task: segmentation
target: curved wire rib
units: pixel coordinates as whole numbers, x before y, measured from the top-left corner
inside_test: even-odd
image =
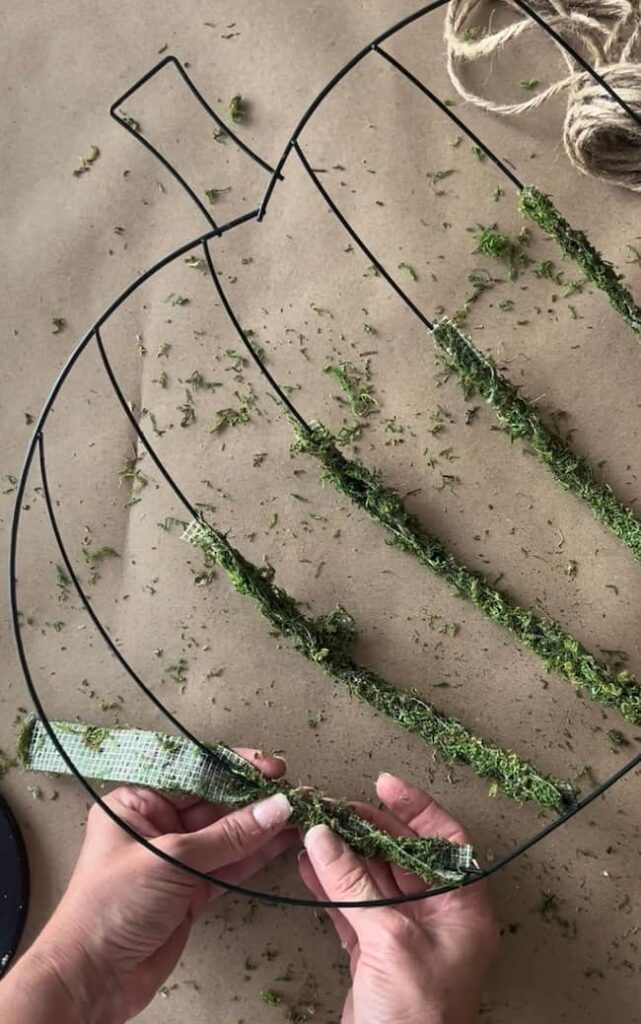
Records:
[[[433,2],[406,16],[373,39],[354,55],[330,80],[319,92],[298,121],[280,158],[260,204],[258,220],[262,221],[266,213],[269,202],[279,176],[293,147],[309,120],[321,104],[347,74],[378,44],[383,42],[414,22],[445,5],[450,0],[433,0]]]
[[[117,296],[97,318],[78,343],[61,369],[53,384],[38,416],[29,443],[21,472],[21,476],[28,470],[34,455],[39,436],[53,407],[54,402],[80,356],[93,338],[95,331],[101,327],[123,303],[154,275],[167,266],[202,243],[214,237],[218,237],[248,221],[255,219],[257,215],[257,210],[251,210],[246,213],[238,216],[211,231],[199,235],[173,250],[158,260],[135,279]]]
[[[115,375],[101,338],[99,330],[97,327],[94,333],[97,346],[107,375],[120,405],[138,437],[144,446],[155,465],[175,495],[192,517],[197,515],[196,510],[167,469],[139,424],[126,399]]]
[[[54,535],[66,572],[95,628],[119,663],[124,669],[136,686],[154,705],[168,721],[203,752],[207,753],[208,749],[194,734],[190,732],[142,680],[117,646],[90,602],[73,566],[61,535],[50,491],[46,462],[44,437],[41,433],[39,441],[39,466],[45,503]]]
[[[305,419],[273,376],[253,347],[246,336],[223,288],[213,262],[210,251],[208,241],[203,241],[202,246],[206,263],[212,283],[226,313],[250,357],[261,373],[267,380],[279,399],[302,429],[309,432],[310,428]]]
[[[398,71],[416,88],[424,95],[480,148],[483,152],[512,183],[519,190],[523,188],[523,184],[516,175],[498,155],[442,100],[407,68],[399,61],[379,45],[374,45],[373,50]]]
[[[323,198],[343,227],[383,278],[427,329],[432,329],[433,324],[401,287],[352,226],[319,180],[317,175],[311,166],[299,144],[295,143],[294,148],[303,166]]]

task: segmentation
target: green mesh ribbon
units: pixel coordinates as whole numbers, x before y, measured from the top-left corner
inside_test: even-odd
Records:
[[[143,786],[171,794],[194,795],[211,802],[238,808],[276,793],[284,793],[293,807],[291,824],[306,830],[317,824],[327,824],[360,855],[390,862],[418,876],[429,884],[460,883],[474,864],[474,848],[434,837],[395,837],[374,826],[343,804],[338,803],[310,788],[294,788],[284,780],[270,780],[231,749],[220,743],[208,745],[206,751],[186,738],[145,730],[102,727],[78,723],[50,722],[51,726],[66,753],[83,776],[105,782],[121,782]],[[72,774],[41,722],[35,719],[23,725],[18,742],[18,758],[24,769],[53,774]]]
[[[610,263],[604,259],[600,252],[593,246],[583,232],[572,228],[555,207],[549,196],[541,192],[533,186],[524,186],[520,194],[520,209],[526,214],[545,232],[554,238],[564,254],[574,261],[589,280],[607,295],[611,304],[620,316],[637,335],[641,334],[641,310],[624,281],[623,275]]]

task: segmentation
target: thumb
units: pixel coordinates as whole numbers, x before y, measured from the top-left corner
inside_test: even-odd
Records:
[[[259,802],[229,814],[202,829],[189,833],[171,834],[156,840],[155,844],[177,859],[202,872],[207,872],[239,862],[255,853],[284,828],[292,813],[292,807],[284,793],[277,793]]]
[[[366,866],[340,838],[327,825],[318,825],[311,828],[306,834],[304,842],[310,860],[318,878],[328,898],[334,901],[360,902],[382,898],[382,894],[373,880]],[[388,918],[396,915],[393,907],[361,908],[344,907],[341,912],[354,929],[361,941],[377,927],[388,922]]]

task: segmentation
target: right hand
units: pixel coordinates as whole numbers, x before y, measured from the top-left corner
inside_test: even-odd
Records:
[[[478,1019],[483,981],[498,948],[499,932],[491,909],[487,882],[483,881],[438,897],[386,907],[327,911],[350,958],[352,984],[342,1016],[342,1024],[471,1024]],[[299,857],[302,878],[318,899],[361,901],[417,892],[425,888],[425,882],[392,865],[359,859],[326,825],[312,827],[305,837],[306,852]],[[388,810],[381,811],[359,806],[358,812],[392,834],[410,836],[438,836],[460,843],[470,842],[462,827],[428,796],[400,779],[386,773],[377,779],[377,794]]]

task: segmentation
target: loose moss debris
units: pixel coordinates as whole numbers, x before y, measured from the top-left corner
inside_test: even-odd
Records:
[[[231,121],[235,123],[241,123],[246,120],[247,113],[246,106],[241,95],[236,93],[230,100],[228,106],[228,114]]]
[[[66,327],[67,323],[65,319],[61,317],[52,317],[51,320],[52,329],[51,332],[53,334],[58,334],[62,332]]]
[[[624,281],[624,276],[610,263],[604,259],[602,255],[590,242],[584,233],[571,227],[558,211],[549,196],[541,192],[533,186],[525,186],[520,193],[520,210],[528,216],[545,232],[554,238],[564,253],[578,265],[588,279],[607,295],[611,305],[637,335],[641,335],[641,310]]]
[[[142,133],[141,125],[139,121],[122,110],[118,112],[120,117],[125,124],[135,132]]]
[[[547,667],[571,681],[604,707],[616,707],[625,719],[636,725],[641,724],[641,685],[627,672],[617,672],[597,659],[556,621],[520,607],[482,575],[459,563],[438,538],[429,534],[414,515],[408,512],[397,492],[383,484],[379,473],[369,469],[357,460],[349,460],[339,451],[330,432],[320,424],[313,424],[309,434],[294,424],[297,439],[296,448],[317,457],[323,468],[322,476],[355,504],[364,509],[370,517],[389,531],[396,546],[413,554],[420,563],[445,579],[458,594],[472,601],[485,616],[507,628],[517,639],[541,658]]]
[[[266,1005],[273,1006],[280,1006],[283,1002],[283,998],[272,990],[264,990],[260,992],[260,998]]]
[[[363,371],[347,361],[336,365],[330,363],[324,367],[324,372],[336,379],[345,395],[351,412],[356,416],[362,418],[368,416],[377,409],[378,405],[367,367]]]
[[[494,281],[488,271],[483,268],[474,268],[468,275],[468,280],[472,288],[472,292],[466,296],[463,304],[453,315],[453,320],[458,324],[463,323],[467,318],[469,314],[471,306],[476,303],[482,294],[493,287]]]
[[[481,226],[475,237],[476,245],[475,251],[489,257],[506,263],[508,270],[508,278],[513,281],[517,279],[521,269],[530,262],[530,258],[523,250],[522,245],[527,243],[527,238],[521,238],[517,241],[513,241],[506,235],[496,230],[496,224],[487,227]]]
[[[398,264],[398,270],[404,270],[414,282],[418,281],[418,275],[415,270],[413,266],[406,262],[403,261]]]
[[[537,262],[533,269],[536,277],[543,279],[547,279],[552,280],[556,285],[561,285],[563,276],[562,271],[555,271],[553,261],[548,259]]]
[[[467,397],[476,392],[493,407],[500,427],[514,440],[524,440],[529,444],[541,463],[547,467],[561,486],[584,501],[597,519],[609,528],[632,552],[637,560],[641,562],[641,521],[631,507],[619,501],[608,484],[598,481],[588,460],[574,453],[568,444],[554,428],[545,424],[533,403],[502,375],[492,360],[477,349],[470,338],[459,331],[455,324],[445,318],[435,325],[431,335],[444,354],[448,367],[455,369]]]
[[[205,195],[210,205],[214,205],[220,196],[228,192],[232,189],[229,187],[225,188],[211,188],[205,190]]]
[[[243,557],[218,530],[202,521],[188,539],[207,553],[226,573],[237,592],[252,598],[263,615],[280,634],[288,638],[301,654],[346,687],[350,695],[389,717],[402,727],[435,747],[447,761],[458,760],[471,766],[479,776],[490,779],[494,786],[518,801],[533,800],[544,807],[557,808],[573,802],[574,794],[566,783],[544,774],[512,751],[505,750],[476,736],[455,718],[439,711],[417,691],[399,689],[376,673],[354,662],[346,651],[356,636],[354,620],[341,608],[316,618],[305,616],[295,599],[273,582],[273,568],[259,568]],[[342,455],[334,448],[336,456],[346,463]]]
[[[181,405],[177,406],[177,410],[181,413],[181,417],[180,426],[186,428],[193,424],[196,420],[195,405],[194,407],[193,397],[189,389],[185,389],[185,400]]]
[[[93,567],[106,558],[113,557],[118,558],[119,556],[117,551],[111,547],[105,545],[92,549],[85,546],[82,549],[83,558],[88,565]]]
[[[100,157],[100,149],[95,145],[91,145],[87,153],[79,157],[80,165],[79,167],[73,170],[73,176],[78,177],[91,170],[91,165]]]
[[[67,601],[70,593],[71,580],[63,567],[58,564],[56,566],[56,585],[58,593],[58,599],[61,603]]]
[[[233,408],[220,409],[216,414],[216,419],[210,429],[210,433],[219,433],[230,427],[236,426],[240,424],[248,422],[249,416],[246,408],[235,409]]]

